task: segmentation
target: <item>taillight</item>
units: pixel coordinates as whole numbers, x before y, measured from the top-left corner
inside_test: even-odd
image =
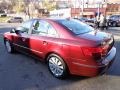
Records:
[[[82,48],[82,49],[85,56],[92,56],[94,52],[95,53],[101,53],[102,51],[102,49],[100,48],[95,48],[86,47]]]
[[[109,47],[107,44],[106,46],[96,47],[82,47],[82,50],[85,56],[95,57],[93,58],[97,59],[100,59],[107,54],[108,50],[108,46]]]

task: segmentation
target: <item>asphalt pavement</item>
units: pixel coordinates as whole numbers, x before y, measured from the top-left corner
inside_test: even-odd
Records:
[[[1,23],[0,26],[0,90],[120,90],[120,53],[120,27],[116,27],[108,28],[110,29],[105,32],[113,33],[115,37],[115,47],[117,48],[117,52],[116,59],[111,67],[105,75],[95,77],[91,78],[84,77],[78,76],[70,76],[66,79],[64,80],[60,80],[53,77],[49,72],[47,68],[46,64],[43,63],[36,60],[35,59],[25,55],[19,53],[13,54],[8,54],[4,46],[2,35],[5,32],[9,31],[16,26],[20,25],[18,24],[13,24]]]

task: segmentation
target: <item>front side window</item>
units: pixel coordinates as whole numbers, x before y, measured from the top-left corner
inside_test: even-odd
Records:
[[[28,29],[20,26],[21,27],[16,28],[17,31],[18,29],[20,33],[26,33],[27,34],[28,33]]]
[[[28,21],[24,23],[19,27],[18,26],[17,30],[20,30],[22,34],[23,33],[28,33],[32,25],[32,21],[33,23],[32,19],[31,21]]]
[[[64,19],[60,20],[55,20],[60,24],[61,24],[66,27],[70,30],[75,34],[77,35],[89,32],[95,29],[93,29],[93,28],[88,25],[81,22],[77,20],[71,19]]]

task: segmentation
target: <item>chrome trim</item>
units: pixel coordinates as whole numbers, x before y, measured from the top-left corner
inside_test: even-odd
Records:
[[[26,49],[30,50],[34,52],[40,53],[40,54],[44,52],[40,52],[29,48],[16,44],[14,43],[12,44],[23,48]]]
[[[99,68],[107,66],[107,65],[95,66],[82,64],[74,62],[71,62],[74,64],[85,67],[92,68]]]

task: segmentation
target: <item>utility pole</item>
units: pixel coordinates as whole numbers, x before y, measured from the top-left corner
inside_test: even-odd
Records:
[[[100,3],[98,3],[98,16],[100,16]]]
[[[82,9],[81,7],[82,13],[82,18],[84,14],[84,0],[82,0]]]
[[[107,0],[104,0],[105,10],[105,15],[106,17],[107,7]]]

